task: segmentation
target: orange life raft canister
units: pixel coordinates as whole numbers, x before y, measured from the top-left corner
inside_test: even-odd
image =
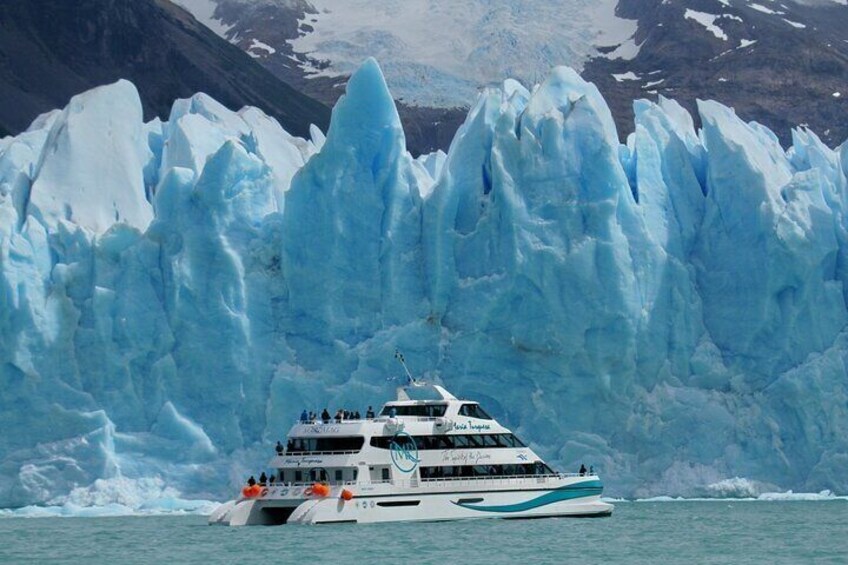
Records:
[[[330,491],[330,487],[328,485],[321,483],[315,483],[310,487],[308,488],[306,494],[310,494],[318,496],[325,496],[329,495]]]
[[[250,498],[258,496],[261,494],[262,488],[259,484],[250,485],[246,486],[242,489],[242,493],[245,498]]]

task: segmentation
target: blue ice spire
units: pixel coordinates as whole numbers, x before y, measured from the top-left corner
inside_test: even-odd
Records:
[[[384,154],[389,157],[405,150],[405,138],[398,113],[382,72],[375,59],[369,57],[351,77],[347,85],[346,94],[341,97],[332,112],[331,124],[327,134],[326,145],[331,147],[333,152],[342,151],[346,148],[356,152],[360,158]]]
[[[397,111],[379,66],[373,59],[367,59],[349,80],[346,93],[334,108],[330,127],[323,148],[295,176],[286,198],[284,214],[283,263],[292,311],[296,317],[317,322],[301,324],[306,332],[320,339],[353,341],[383,325],[418,316],[422,311],[423,292],[420,253],[420,196]]]

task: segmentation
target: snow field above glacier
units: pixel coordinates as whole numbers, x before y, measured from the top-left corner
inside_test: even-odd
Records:
[[[501,0],[457,2],[449,1],[375,3],[367,0],[351,0],[342,3],[324,0],[312,0],[311,8],[299,23],[304,32],[290,42],[295,53],[305,55],[310,60],[305,64],[308,76],[338,76],[352,74],[364,58],[372,55],[380,60],[395,96],[408,104],[443,107],[467,107],[476,98],[480,85],[495,84],[512,77],[528,82],[545,76],[554,63],[566,63],[578,69],[592,57],[599,55],[598,48],[622,46],[611,58],[634,58],[639,52],[635,44],[636,22],[615,15],[617,2],[609,0],[570,0],[553,4],[544,0],[519,3]]]
[[[586,462],[601,471],[611,496],[701,495],[733,491],[746,480],[778,490],[848,492],[848,419],[846,306],[848,143],[833,151],[808,129],[793,131],[793,145],[785,152],[772,132],[715,102],[699,102],[700,131],[680,104],[668,99],[634,102],[635,128],[622,145],[607,106],[597,89],[569,68],[556,68],[532,91],[513,80],[482,92],[447,152],[411,158],[391,95],[376,61],[368,60],[357,70],[337,105],[326,137],[315,127],[310,140],[294,138],[257,108],[230,111],[203,93],[175,103],[167,122],[143,123],[135,87],[124,81],[75,96],[66,109],[41,116],[20,136],[0,140],[0,436],[0,506],[46,505],[70,514],[79,506],[116,504],[119,512],[143,509],[145,495],[183,509],[181,498],[227,499],[249,474],[258,474],[301,409],[363,409],[391,398],[401,376],[392,354],[399,347],[415,373],[481,403],[554,465],[569,471]]]

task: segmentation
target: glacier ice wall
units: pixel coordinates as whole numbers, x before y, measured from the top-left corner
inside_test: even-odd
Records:
[[[635,130],[622,145],[607,106],[597,89],[568,68],[558,68],[531,92],[513,80],[483,92],[447,152],[412,159],[379,66],[368,60],[351,79],[325,136],[315,128],[311,140],[295,139],[255,107],[232,112],[203,94],[175,102],[167,122],[143,123],[134,85],[124,81],[79,95],[64,110],[42,115],[21,135],[0,142],[0,505],[59,504],[88,497],[107,504],[100,485],[166,485],[169,494],[220,499],[268,459],[272,446],[302,409],[360,408],[391,398],[398,373],[392,353],[400,347],[414,371],[484,405],[561,469],[590,463],[603,472],[611,495],[702,494],[708,486],[737,476],[785,489],[848,492],[848,308],[847,144],[833,151],[805,128],[793,132],[793,146],[784,152],[773,133],[715,102],[700,102],[701,130],[674,100],[635,101]]]

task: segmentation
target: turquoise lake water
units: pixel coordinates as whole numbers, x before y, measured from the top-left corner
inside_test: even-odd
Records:
[[[207,526],[203,516],[156,516],[93,518],[0,518],[0,563],[263,563],[294,563],[330,565],[381,563],[471,564],[476,563],[617,563],[640,564],[689,563],[848,563],[848,500],[816,502],[734,501],[618,502],[612,518],[596,519],[489,520],[408,524],[255,527],[233,528]]]

